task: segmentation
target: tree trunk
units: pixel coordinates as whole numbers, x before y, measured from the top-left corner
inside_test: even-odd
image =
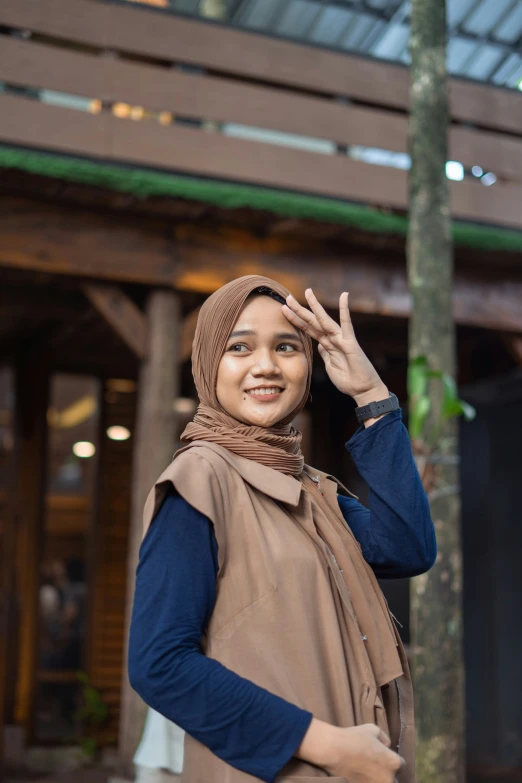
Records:
[[[181,334],[180,307],[177,295],[172,291],[159,290],[150,293],[147,304],[148,345],[147,356],[142,364],[139,380],[136,431],[133,454],[132,505],[128,557],[127,584],[125,672],[122,687],[119,753],[123,774],[133,779],[133,757],[142,735],[146,714],[146,706],[129,684],[126,668],[128,636],[135,585],[135,573],[142,536],[142,518],[144,504],[149,491],[159,476],[171,461],[175,446],[174,402],[179,390],[179,363],[178,358]]]
[[[430,368],[455,376],[455,329],[452,312],[452,289],[453,265],[448,181],[445,172],[449,112],[446,67],[446,8],[442,0],[413,0],[411,19],[411,97],[410,148],[412,160],[410,179],[410,220],[407,246],[409,282],[413,300],[409,339],[409,359],[425,356]],[[456,419],[443,426],[434,448],[428,449],[425,439],[413,445],[418,452],[424,452],[431,463],[429,494],[432,514],[437,534],[439,553],[436,566],[428,573],[411,581],[412,666],[416,700],[417,747],[417,772],[419,783],[463,783],[465,774],[462,630],[462,565],[460,535],[460,501],[458,483],[458,445]],[[429,434],[441,416],[442,390],[440,381],[432,381],[429,390],[432,406],[425,430]]]

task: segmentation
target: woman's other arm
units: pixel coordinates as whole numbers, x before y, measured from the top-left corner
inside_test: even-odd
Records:
[[[414,461],[410,440],[399,410],[385,415],[369,427],[361,427],[346,445],[353,458],[359,473],[369,486],[369,509],[362,506],[356,499],[338,495],[339,504],[344,517],[361,546],[364,557],[380,578],[401,578],[414,576],[429,570],[435,562],[437,552],[435,532],[431,517],[428,499]]]

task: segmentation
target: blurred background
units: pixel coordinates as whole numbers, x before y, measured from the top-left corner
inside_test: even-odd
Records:
[[[144,495],[177,445],[177,437],[196,408],[189,353],[200,305],[213,290],[237,276],[258,272],[280,280],[300,298],[309,285],[334,316],[340,291],[348,290],[356,335],[388,387],[407,405],[409,297],[405,253],[408,205],[409,1],[393,0],[2,0],[0,15],[0,736],[7,779],[30,779],[78,766],[78,756],[109,768],[142,721],[124,674],[126,619]],[[457,330],[458,390],[477,410],[477,419],[460,427],[468,782],[522,780],[522,533],[520,504],[522,389],[522,0],[448,0],[449,156],[445,171],[450,184],[455,251],[454,312]],[[311,402],[300,417],[306,461],[335,474],[364,500],[366,490],[343,446],[356,429],[351,402],[333,388],[316,356]],[[407,580],[382,585],[409,644],[409,590]]]

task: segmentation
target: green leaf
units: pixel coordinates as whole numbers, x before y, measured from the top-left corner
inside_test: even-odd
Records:
[[[476,416],[476,409],[471,405],[463,400],[459,400],[464,418],[469,421],[473,420]]]
[[[410,435],[412,439],[420,438],[422,434],[424,423],[431,407],[431,402],[428,396],[421,396],[416,399],[410,407],[410,418],[409,425]]]
[[[442,416],[444,420],[456,415],[460,415],[460,410],[458,406],[458,392],[455,380],[448,374],[444,373],[442,376],[443,391],[442,410]]]
[[[427,379],[426,375],[427,371],[427,362],[426,357],[420,356],[412,360],[408,366],[408,377],[407,381],[408,385],[408,394],[410,398],[415,397],[420,397],[425,394],[427,386]]]

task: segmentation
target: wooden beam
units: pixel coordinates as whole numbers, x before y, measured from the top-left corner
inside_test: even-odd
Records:
[[[139,549],[143,533],[143,509],[147,495],[157,479],[170,462],[175,448],[175,424],[173,404],[179,393],[180,301],[173,291],[153,291],[149,296],[147,304],[148,342],[147,358],[142,364],[138,389],[137,415],[133,454],[132,509],[128,544],[126,622],[125,642],[127,646],[135,583],[135,575]],[[130,778],[133,771],[132,760],[143,730],[146,708],[137,693],[131,689],[126,672],[122,686],[119,750],[124,774]]]
[[[293,87],[330,96],[339,95],[362,101],[405,110],[409,105],[408,69],[401,64],[385,64],[369,58],[286,41],[254,33],[183,18],[176,15],[140,7],[100,3],[89,0],[3,0],[0,9],[0,23],[103,49],[107,48],[166,60],[192,64],[218,72]],[[519,134],[522,126],[522,97],[514,91],[473,83],[468,80],[450,79],[451,115],[455,119]]]
[[[110,102],[123,101],[156,111],[161,108],[179,115],[222,123],[229,122],[329,140],[341,144],[359,144],[400,152],[408,151],[408,119],[406,113],[344,104],[325,97],[303,95],[297,92],[235,81],[229,78],[185,73],[162,67],[104,57],[98,54],[87,54],[33,41],[6,37],[2,42],[0,61],[0,80],[38,89],[42,87],[72,94],[87,95]],[[450,156],[468,166],[477,165],[495,172],[500,179],[511,180],[522,177],[522,140],[494,133],[459,127],[450,130]]]
[[[129,297],[124,294],[118,287],[89,284],[85,284],[83,288],[87,297],[91,303],[125,343],[136,355],[141,360],[145,358],[147,347],[147,325],[145,316]]]
[[[148,123],[147,127],[106,115],[93,116],[4,94],[0,99],[0,136],[4,141],[116,160],[180,170],[193,174],[223,178],[376,204],[405,208],[407,203],[407,177],[404,171],[371,165],[338,155],[322,155],[304,150],[292,149],[214,134],[208,134],[198,129],[179,127],[169,127]],[[518,205],[522,197],[522,187],[516,184],[496,184],[494,198],[491,191],[472,181],[464,181],[453,188],[453,213],[458,217],[516,226],[522,225]]]
[[[259,239],[244,231],[212,231],[201,226],[179,225],[173,230],[169,222],[156,219],[130,221],[125,217],[45,203],[5,198],[0,211],[0,266],[109,281],[142,283],[207,294],[236,277],[252,273],[261,273],[282,281],[301,298],[305,288],[312,285],[328,307],[337,308],[340,291],[350,290],[352,311],[406,318],[411,310],[403,254],[368,252],[311,240],[299,241],[276,237]],[[480,270],[476,265],[473,274],[457,265],[454,292],[454,314],[457,322],[507,332],[522,332],[522,277],[512,269]]]
[[[195,175],[235,181],[401,209],[407,208],[407,172],[395,168],[373,165],[338,154],[326,154],[232,137],[178,125],[165,126],[154,122],[141,123],[120,119],[108,114],[93,115],[4,93],[0,98],[0,140],[10,143],[115,161],[185,172]],[[450,183],[452,198],[452,214],[459,218],[522,228],[522,217],[519,206],[522,201],[522,183],[496,182],[493,190],[472,179]]]

